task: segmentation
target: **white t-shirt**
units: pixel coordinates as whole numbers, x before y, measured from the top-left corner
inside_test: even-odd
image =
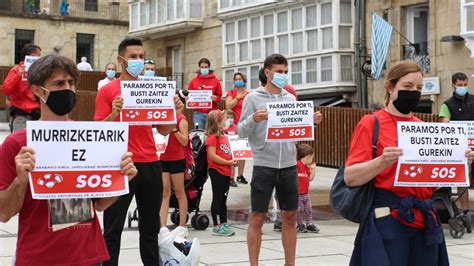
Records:
[[[90,64],[86,62],[82,62],[78,64],[77,67],[79,70],[84,71],[91,71],[93,70]]]
[[[98,82],[98,86],[97,90],[99,91],[102,87],[111,82],[114,80],[115,80],[115,78],[111,80],[110,81],[107,77],[103,79]]]

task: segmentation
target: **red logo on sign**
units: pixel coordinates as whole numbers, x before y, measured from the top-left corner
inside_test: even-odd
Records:
[[[126,188],[124,175],[118,170],[113,170],[109,171],[68,171],[46,172],[31,172],[33,189],[35,194],[56,194],[79,193],[95,193],[119,191],[123,190]]]
[[[273,128],[269,128],[268,132],[267,139],[271,140],[292,139],[300,139],[311,138],[313,129],[311,126],[299,126],[295,127],[291,127]]]
[[[212,108],[212,102],[187,102],[187,107],[192,108],[197,108],[195,107],[204,108]]]
[[[465,168],[464,164],[425,164],[421,165],[415,164],[401,164],[400,169],[398,181],[401,182],[412,182],[416,183],[421,182],[446,183],[466,183],[466,175]]]
[[[234,159],[243,159],[252,158],[252,151],[250,150],[237,150],[239,151],[234,151],[233,154]]]
[[[122,111],[122,121],[125,122],[174,122],[174,109],[169,108],[167,109],[127,109]]]

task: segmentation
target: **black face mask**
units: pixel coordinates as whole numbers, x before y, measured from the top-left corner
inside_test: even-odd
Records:
[[[421,92],[420,91],[410,90],[399,90],[397,99],[393,102],[393,104],[398,111],[403,114],[408,114],[414,110],[418,104],[420,100],[421,96]]]
[[[76,94],[71,90],[67,89],[55,91],[51,91],[46,89],[42,87],[42,88],[50,93],[46,101],[42,99],[52,112],[59,116],[65,115],[71,112],[75,105],[76,99]]]

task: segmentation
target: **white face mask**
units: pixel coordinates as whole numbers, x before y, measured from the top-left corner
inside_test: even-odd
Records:
[[[234,121],[234,119],[227,119],[225,122],[225,124],[226,128],[230,127],[233,123]]]

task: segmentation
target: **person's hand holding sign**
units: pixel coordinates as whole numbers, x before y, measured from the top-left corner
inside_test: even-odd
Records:
[[[314,113],[313,116],[313,122],[316,126],[317,125],[321,122],[323,117],[321,112],[319,111],[318,111]]]
[[[216,95],[212,95],[211,98],[211,100],[215,102],[217,100],[217,96]]]
[[[474,151],[469,148],[469,149],[466,150],[466,156],[468,160],[468,165],[471,165],[472,161],[473,163],[474,157]]]
[[[178,95],[175,95],[174,98],[175,107],[176,111],[176,115],[177,115],[183,112],[184,108],[184,105],[182,101],[181,100]]]
[[[22,65],[18,68],[18,76],[22,77],[25,71],[25,67],[26,66]]]
[[[133,154],[130,152],[126,152],[121,158],[122,160],[120,165],[121,171],[122,174],[127,175],[128,179],[128,181],[130,181],[136,176],[138,172],[132,160],[132,158]]]
[[[114,119],[119,115],[122,110],[123,104],[123,99],[121,96],[117,96],[112,102],[112,109],[111,113],[108,118],[110,118],[105,120],[110,121],[116,120]]]
[[[18,181],[23,184],[24,184],[28,183],[29,173],[30,172],[35,168],[35,152],[32,148],[28,147],[22,147],[19,153],[18,154],[15,158],[16,169]]]
[[[257,111],[253,114],[253,118],[256,123],[257,121],[257,123],[268,119],[268,111],[265,109]]]
[[[230,160],[228,161],[229,165],[229,166],[236,167],[237,165],[237,161],[235,160]]]
[[[395,147],[385,147],[382,154],[379,158],[381,159],[381,163],[384,165],[384,169],[389,166],[396,162],[399,158],[399,157],[403,155],[403,151],[401,148]]]

